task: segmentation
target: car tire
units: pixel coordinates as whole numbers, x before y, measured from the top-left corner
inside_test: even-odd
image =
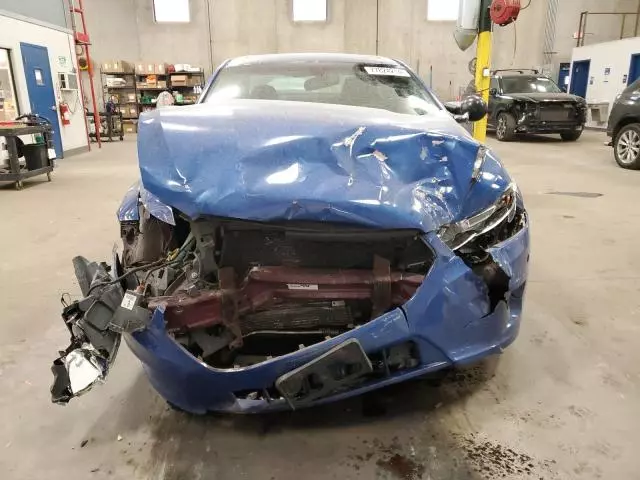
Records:
[[[633,170],[640,170],[640,124],[634,123],[625,126],[619,131],[615,137],[613,144],[614,150],[614,154],[616,161],[620,167]]]
[[[572,142],[576,141],[581,137],[583,130],[583,129],[579,130],[578,130],[570,132],[564,132],[560,134],[561,137],[563,141],[568,142]]]
[[[516,122],[515,118],[510,113],[503,112],[498,115],[496,129],[496,136],[499,141],[507,142],[513,140],[515,136]]]

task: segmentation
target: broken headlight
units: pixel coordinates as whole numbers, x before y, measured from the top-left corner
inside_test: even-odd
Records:
[[[478,237],[489,232],[506,221],[511,222],[515,216],[517,207],[517,187],[515,183],[511,183],[507,188],[498,201],[488,208],[472,216],[455,223],[444,226],[438,231],[438,235],[443,242],[452,250],[457,250],[464,246]]]

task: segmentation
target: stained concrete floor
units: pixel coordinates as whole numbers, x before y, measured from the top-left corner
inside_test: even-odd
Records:
[[[291,479],[482,479],[505,478],[542,479],[639,479],[640,405],[640,264],[638,240],[640,225],[640,173],[617,168],[601,134],[588,131],[576,145],[539,137],[506,145],[490,140],[522,188],[531,215],[533,243],[529,286],[520,338],[499,360],[447,377],[443,382],[417,381],[359,399],[298,413],[250,417],[217,416],[191,417],[170,410],[150,388],[137,361],[124,346],[107,384],[63,408],[49,403],[50,362],[69,339],[59,318],[61,293],[77,292],[70,261],[78,252],[95,259],[106,258],[119,235],[114,213],[125,190],[136,177],[135,143],[131,138],[61,162],[51,183],[39,178],[28,182],[23,192],[0,186],[0,289],[4,305],[0,320],[0,477],[6,480],[53,479],[162,479],[166,480]],[[601,194],[589,196],[558,195],[553,192]]]

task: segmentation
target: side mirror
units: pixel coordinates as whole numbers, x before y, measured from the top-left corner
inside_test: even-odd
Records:
[[[475,122],[484,118],[488,111],[487,106],[483,99],[480,96],[472,95],[459,102],[446,102],[444,105],[447,111],[449,111],[454,117],[457,122],[464,123],[468,121]]]
[[[467,123],[469,120],[468,116],[462,112],[462,102],[458,101],[452,101],[444,103],[444,105],[446,110],[451,113],[456,122],[463,124]]]
[[[444,105],[447,111],[454,115],[462,115],[461,106],[462,102],[458,101],[448,101],[450,102],[445,102]]]
[[[490,96],[494,97],[498,95],[498,90],[495,88],[491,88],[489,91]]]
[[[468,115],[469,121],[476,122],[483,119],[487,114],[488,110],[486,102],[480,97],[476,95],[472,95],[464,99],[461,103],[461,109],[462,113]]]

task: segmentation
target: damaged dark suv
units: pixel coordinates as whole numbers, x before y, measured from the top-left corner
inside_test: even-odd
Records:
[[[494,72],[490,84],[489,115],[488,121],[489,127],[495,130],[497,139],[501,141],[510,141],[515,139],[518,134],[559,134],[564,141],[577,141],[582,134],[586,120],[587,105],[585,100],[578,96],[565,93],[549,78],[534,71],[530,74],[523,70],[499,70]]]
[[[196,414],[211,411],[250,412],[305,407],[333,401],[502,352],[518,335],[530,253],[528,218],[518,188],[493,152],[471,138],[452,116],[479,118],[462,104],[449,112],[410,69],[400,62],[375,56],[294,54],[244,57],[226,62],[218,70],[196,106],[158,109],[140,116],[138,146],[141,180],[128,191],[118,212],[122,250],[108,262],[96,263],[77,256],[73,262],[84,299],[65,305],[63,319],[71,335],[71,344],[53,364],[52,401],[64,404],[105,379],[122,338],[142,363],[153,387],[173,406]]]

